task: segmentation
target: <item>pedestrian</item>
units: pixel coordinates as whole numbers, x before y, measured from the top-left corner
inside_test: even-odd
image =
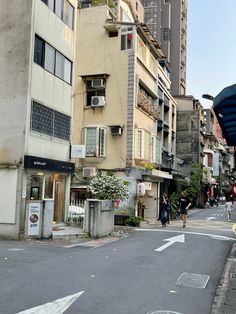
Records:
[[[232,207],[233,205],[231,200],[229,199],[227,199],[225,204],[225,208],[224,209],[227,214],[227,220],[230,221],[231,221],[231,215]]]
[[[166,193],[164,193],[161,199],[160,203],[160,207],[159,218],[161,222],[162,226],[162,227],[166,227],[167,225],[168,209],[168,198]]]
[[[183,222],[183,228],[187,227],[186,226],[187,219],[188,209],[191,205],[191,202],[187,195],[185,191],[183,191],[181,195],[181,197],[179,201],[180,205],[180,217]]]

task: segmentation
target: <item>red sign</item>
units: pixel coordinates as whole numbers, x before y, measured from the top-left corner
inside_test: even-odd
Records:
[[[231,193],[236,197],[236,182],[232,184],[231,189]]]

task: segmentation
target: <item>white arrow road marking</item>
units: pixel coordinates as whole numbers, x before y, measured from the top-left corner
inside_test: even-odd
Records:
[[[69,296],[62,298],[58,299],[48,303],[23,311],[16,313],[17,314],[55,314],[64,313],[77,298],[81,296],[84,292],[85,291],[81,291],[79,292]]]
[[[207,217],[206,220],[208,221],[216,219],[215,217]]]
[[[181,233],[195,235],[204,236],[213,237],[217,236],[217,238],[220,238],[226,240],[231,240],[235,241],[235,238],[228,237],[214,234],[201,233],[197,232],[182,231],[174,230],[153,229],[138,228],[133,230],[143,232],[157,232],[174,233]],[[225,229],[220,229],[223,230]],[[227,231],[229,230],[224,230]]]
[[[181,235],[173,237],[166,239],[162,240],[164,241],[168,241],[169,242],[159,248],[158,248],[154,250],[160,252],[176,242],[180,242],[183,243],[185,242],[185,238],[184,234],[181,234]]]

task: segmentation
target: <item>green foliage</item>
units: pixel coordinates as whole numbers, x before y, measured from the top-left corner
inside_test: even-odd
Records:
[[[144,166],[145,169],[147,170],[151,170],[155,169],[155,164],[151,163],[146,163]]]
[[[112,200],[116,200],[120,199],[121,200],[127,199],[131,196],[130,195],[127,183],[128,182],[124,183],[124,181],[118,178],[113,174],[110,173],[110,175],[105,174],[101,174],[92,179],[90,183],[87,188],[87,191],[92,193],[92,195],[98,199],[105,200],[105,199]]]
[[[92,6],[107,5],[112,8],[116,7],[114,6],[116,5],[114,0],[92,0]]]
[[[140,222],[142,221],[142,217],[138,216],[130,216],[125,222],[126,225],[133,226],[137,227],[140,226]]]
[[[191,167],[191,173],[190,180],[186,189],[187,195],[192,199],[196,198],[200,192],[202,188],[202,184],[203,172],[202,166],[198,163],[194,163]]]

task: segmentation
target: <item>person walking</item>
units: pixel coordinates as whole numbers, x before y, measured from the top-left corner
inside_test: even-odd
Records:
[[[160,206],[160,211],[159,218],[161,222],[162,226],[162,227],[166,227],[167,225],[168,209],[168,200],[167,195],[168,194],[164,193],[161,199]]]
[[[191,205],[191,202],[187,195],[185,191],[183,193],[182,191],[181,197],[179,201],[180,207],[180,217],[183,222],[183,228],[187,227],[186,226],[187,219],[188,209]]]
[[[225,208],[224,209],[227,214],[227,220],[230,221],[231,221],[231,213],[233,205],[231,200],[229,199],[227,199],[225,204]]]

